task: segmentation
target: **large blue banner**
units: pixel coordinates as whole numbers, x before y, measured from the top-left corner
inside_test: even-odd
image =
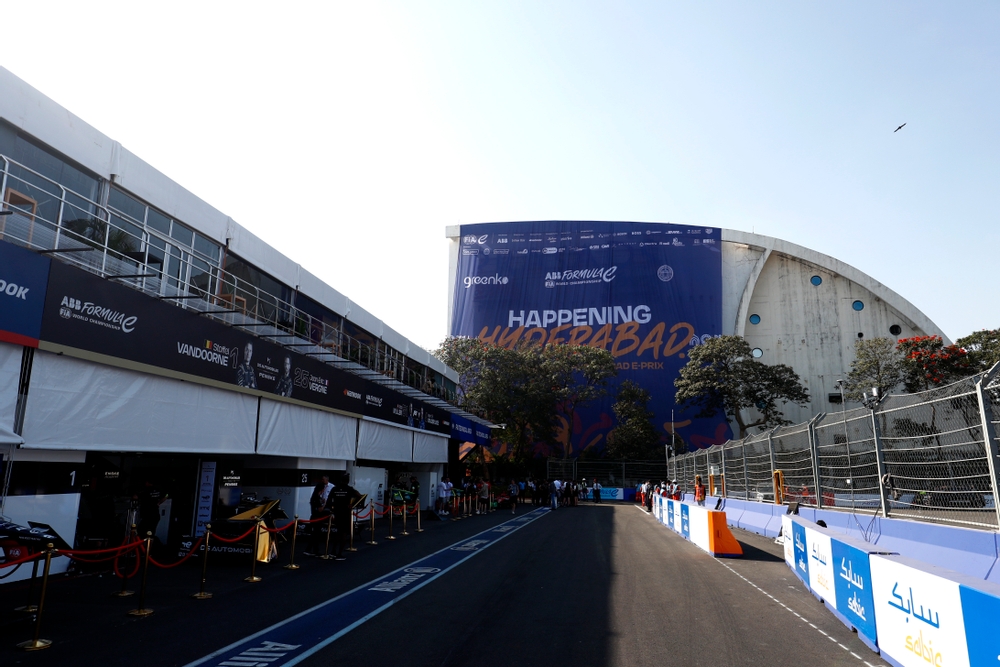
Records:
[[[49,274],[50,258],[0,240],[0,341],[37,348]],[[2,232],[2,221],[6,218],[0,218],[0,232]]]
[[[619,380],[632,379],[651,393],[655,424],[666,444],[674,410],[674,430],[692,449],[726,441],[730,430],[722,414],[708,419],[694,419],[694,410],[683,412],[675,408],[673,383],[691,347],[722,333],[722,266],[720,229],[666,224],[615,222],[559,222],[488,223],[462,226],[451,335],[474,337],[510,348],[520,340],[549,344],[589,345],[607,350],[615,357]],[[557,446],[538,444],[536,456],[576,456],[587,450],[602,450],[615,421],[611,407],[617,384],[608,398],[574,415],[572,424],[560,416]]]

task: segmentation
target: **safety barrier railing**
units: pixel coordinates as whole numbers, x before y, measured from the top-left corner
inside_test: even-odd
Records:
[[[726,497],[772,503],[796,502],[813,507],[874,512],[912,520],[996,529],[1000,523],[1000,363],[989,371],[925,392],[901,395],[891,394],[867,407],[821,414],[808,422],[757,433],[710,448],[669,458],[666,469],[688,494],[694,490],[694,475],[701,475],[705,484],[719,476],[718,493]]]
[[[377,340],[373,345],[348,334],[343,327],[310,314],[225,269],[220,264],[218,253],[213,258],[188,242],[181,241],[110,205],[103,205],[56,182],[22,164],[0,154],[0,193],[5,197],[0,206],[12,214],[0,217],[0,240],[49,253],[70,264],[184,308],[195,311],[297,351],[352,370],[350,362],[377,375],[365,375],[374,380],[379,376],[455,406],[458,394],[452,389],[407,365],[404,354]]]

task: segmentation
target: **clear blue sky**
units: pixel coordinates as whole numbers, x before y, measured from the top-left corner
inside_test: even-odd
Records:
[[[4,31],[2,64],[338,288],[415,342],[432,347],[445,335],[447,272],[446,224],[535,218],[667,221],[754,231],[788,240],[841,259],[888,285],[930,316],[953,339],[977,329],[1000,327],[1000,290],[994,280],[1000,233],[1000,3],[938,3],[500,2],[202,3],[62,2],[39,1],[3,9],[5,24],[27,28]]]

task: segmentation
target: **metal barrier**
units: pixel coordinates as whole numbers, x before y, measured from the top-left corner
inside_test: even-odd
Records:
[[[793,502],[826,509],[865,510],[912,520],[994,529],[1000,525],[1000,486],[998,452],[1000,440],[1000,363],[987,372],[921,393],[887,396],[875,406],[819,415],[807,423],[778,428],[672,458],[665,465],[672,479],[677,479],[684,492],[694,492],[694,475],[701,475],[704,483],[721,478],[715,485],[725,497],[766,502]]]

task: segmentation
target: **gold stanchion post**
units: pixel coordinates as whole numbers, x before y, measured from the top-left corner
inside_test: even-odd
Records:
[[[202,600],[212,598],[212,593],[205,592],[205,586],[207,578],[207,565],[210,548],[211,524],[206,524],[206,531],[204,541],[204,554],[203,554],[201,578],[199,592],[192,595],[192,598]]]
[[[369,505],[370,513],[370,538],[367,544],[372,545],[377,545],[378,543],[375,539],[375,518],[374,501],[372,498]]]
[[[391,496],[388,503],[389,525],[389,535],[384,539],[391,540],[397,539],[392,535],[393,521],[393,512],[392,501]]]
[[[298,514],[294,515],[292,544],[290,550],[290,562],[283,568],[290,570],[296,570],[300,568],[300,566],[294,563],[295,550],[298,525]]]
[[[350,511],[350,537],[349,546],[347,549],[348,552],[355,552],[358,550],[354,546],[354,536],[356,519],[355,508],[352,506],[349,511]]]
[[[263,579],[255,574],[256,569],[257,555],[259,547],[260,528],[261,522],[260,517],[254,517],[255,521],[255,532],[253,546],[251,572],[250,576],[243,580],[250,583],[257,583]]]
[[[122,586],[120,590],[112,594],[113,596],[120,597],[128,597],[133,595],[135,591],[128,590],[127,587],[129,576],[122,572]],[[126,543],[131,543],[133,537],[136,533],[136,524],[132,524],[129,534],[129,538]]]
[[[400,534],[405,536],[409,535],[409,534],[406,528],[407,516],[407,506],[404,500],[402,507],[402,515],[403,523],[402,530]]]
[[[325,560],[329,560],[333,558],[329,555],[329,546],[332,529],[332,514],[328,515],[328,520],[325,551],[324,555],[318,558]]]
[[[142,580],[140,588],[138,608],[126,612],[130,615],[141,617],[145,617],[151,615],[154,611],[145,607],[145,597],[147,580],[152,538],[152,533],[148,531],[145,540],[145,554],[143,564]]]
[[[420,503],[418,498],[415,505],[416,509],[417,521],[417,532],[423,532],[423,529],[421,527],[421,520]]]
[[[46,544],[45,562],[43,572],[42,587],[37,612],[34,636],[32,640],[26,641],[18,644],[17,647],[26,651],[32,651],[41,650],[47,648],[52,644],[52,640],[40,639],[40,633],[42,614],[43,612],[52,555],[55,551],[53,543]]]

